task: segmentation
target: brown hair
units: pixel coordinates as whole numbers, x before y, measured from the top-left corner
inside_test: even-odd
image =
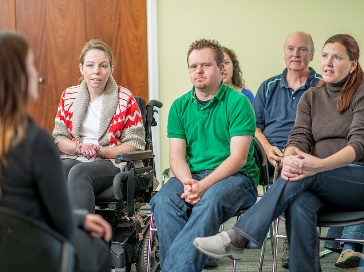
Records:
[[[108,56],[110,65],[113,66],[115,63],[115,59],[111,49],[108,45],[100,40],[96,39],[92,39],[86,43],[83,47],[80,54],[79,58],[80,64],[84,65],[84,60],[85,56],[89,51],[94,49],[104,51]],[[83,76],[81,76],[80,81],[84,80],[83,79]]]
[[[350,105],[353,96],[364,79],[363,71],[359,63],[360,50],[358,44],[354,38],[350,35],[346,34],[336,34],[331,37],[325,42],[324,46],[329,43],[333,43],[337,42],[344,46],[349,57],[350,61],[357,61],[357,65],[355,69],[347,76],[347,79],[343,88],[340,92],[338,96],[337,110],[340,114],[347,109]],[[326,86],[326,83],[322,80],[318,85],[318,87]]]
[[[0,142],[0,169],[6,166],[6,156],[10,149],[20,142],[25,137],[25,133],[27,122],[28,80],[26,66],[26,60],[29,50],[29,46],[26,40],[22,37],[14,32],[6,31],[2,31],[0,34],[0,115],[0,129],[1,133]]]
[[[229,49],[225,47],[222,47],[223,52],[224,52],[228,55],[232,62],[233,66],[232,84],[240,88],[244,88],[245,86],[245,82],[243,78],[242,77],[242,72],[240,68],[239,62],[235,53],[232,49]]]
[[[224,56],[223,53],[222,49],[219,43],[215,40],[203,39],[202,39],[194,41],[190,46],[187,55],[187,63],[188,65],[188,60],[190,55],[193,50],[203,49],[206,48],[212,48],[215,55],[215,59],[218,66],[219,65],[223,63]]]

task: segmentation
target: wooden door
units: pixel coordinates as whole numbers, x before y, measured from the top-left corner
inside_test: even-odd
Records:
[[[0,3],[0,30],[6,29],[7,30],[14,30],[16,29],[15,22],[15,0],[1,0]]]
[[[113,51],[116,63],[113,75],[117,83],[131,90],[134,94],[148,99],[147,42],[146,19],[146,0],[25,0],[1,0],[0,9],[0,19],[3,15],[9,17],[0,21],[0,29],[13,28],[28,38],[34,52],[40,80],[39,89],[39,100],[29,107],[29,111],[38,124],[51,132],[54,126],[54,120],[61,93],[65,88],[78,84],[80,76],[78,58],[83,45],[92,38],[97,38],[107,43]],[[4,23],[13,21],[15,17],[15,23]],[[11,15],[12,10],[15,16]]]

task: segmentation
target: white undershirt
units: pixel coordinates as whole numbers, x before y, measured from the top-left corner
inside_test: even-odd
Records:
[[[80,132],[80,138],[82,143],[92,143],[98,145],[98,137],[100,122],[101,111],[102,107],[103,95],[102,95],[94,101],[89,103],[85,113],[84,118],[81,124],[79,134]],[[88,162],[95,161],[94,157],[89,160],[85,157],[79,154],[77,160],[84,162]]]

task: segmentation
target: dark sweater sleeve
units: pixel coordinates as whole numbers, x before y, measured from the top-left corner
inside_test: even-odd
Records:
[[[351,124],[349,127],[348,141],[347,145],[353,147],[355,151],[356,155],[355,162],[363,162],[364,160],[364,102],[364,83],[362,83],[353,97],[351,105],[351,109],[353,113],[353,119]]]
[[[88,211],[84,209],[74,209],[73,212],[75,220],[76,227],[77,226],[83,229],[86,217],[86,216],[88,213]]]
[[[64,178],[58,151],[50,136],[44,130],[38,130],[37,136],[31,140],[33,157],[32,160],[32,168],[34,172],[34,179],[38,188],[39,193],[47,216],[47,220],[51,226],[65,237],[71,240],[75,228],[73,216]]]

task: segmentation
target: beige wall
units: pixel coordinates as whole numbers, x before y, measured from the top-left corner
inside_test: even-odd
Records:
[[[246,83],[248,89],[255,93],[262,81],[281,72],[284,68],[283,53],[283,43],[289,33],[300,30],[310,33],[314,40],[316,52],[311,66],[317,71],[319,71],[320,52],[325,40],[333,34],[346,33],[353,35],[357,40],[364,52],[364,0],[308,0],[304,1],[290,0],[158,0],[158,15],[160,94],[160,99],[164,105],[160,112],[162,170],[169,167],[168,156],[168,141],[166,134],[168,111],[173,100],[190,90],[191,86],[187,69],[186,54],[189,46],[194,40],[202,38],[210,38],[218,40],[222,45],[234,49],[238,56]]]

